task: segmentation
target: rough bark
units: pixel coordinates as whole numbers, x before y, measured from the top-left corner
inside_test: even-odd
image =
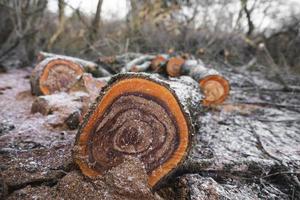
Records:
[[[145,164],[145,168],[149,177],[149,185],[153,187],[157,186],[160,182],[173,172],[183,161],[188,153],[191,141],[191,137],[194,133],[194,117],[201,109],[200,101],[202,96],[196,82],[188,77],[177,79],[166,80],[157,75],[129,73],[116,75],[103,90],[97,101],[90,110],[77,134],[74,150],[74,159],[84,174],[90,177],[94,177],[98,175],[102,175],[111,168],[120,164],[126,155],[130,155],[139,158]]]

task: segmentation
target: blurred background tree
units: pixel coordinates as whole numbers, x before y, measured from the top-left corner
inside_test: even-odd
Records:
[[[79,6],[75,7],[70,0],[0,0],[0,63],[4,66],[23,66],[30,65],[34,60],[36,53],[41,50],[93,59],[101,55],[108,55],[119,54],[131,51],[147,53],[163,53],[171,49],[193,54],[205,60],[217,60],[235,66],[241,66],[252,61],[260,62],[265,65],[272,63],[287,71],[300,71],[300,2],[292,0],[287,1],[279,0],[180,0],[173,1],[169,0],[124,0],[127,6],[123,8],[126,12],[127,16],[107,19],[103,13],[103,5],[106,0],[94,0],[95,6],[93,11],[88,13]],[[57,5],[57,12],[53,12],[49,7],[49,3]],[[268,59],[260,59],[262,54],[268,55]],[[81,5],[87,2],[82,0]],[[263,51],[259,48],[263,47]]]

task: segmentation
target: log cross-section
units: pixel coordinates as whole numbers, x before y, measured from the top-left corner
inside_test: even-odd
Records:
[[[104,89],[94,105],[90,110],[77,134],[74,150],[74,159],[84,174],[90,177],[106,174],[105,172],[123,162],[125,156],[131,156],[139,158],[144,164],[146,170],[149,177],[148,182],[151,187],[155,186],[168,175],[175,170],[186,157],[188,152],[191,141],[191,137],[194,133],[193,121],[193,117],[201,108],[199,102],[201,99],[201,94],[196,82],[187,76],[184,80],[165,80],[156,75],[140,73],[126,73],[117,75],[113,78]]]
[[[83,75],[84,71],[83,67],[79,64],[66,59],[51,57],[53,58],[48,58],[39,63],[35,68],[32,73],[30,83],[31,81],[31,85],[32,93],[36,95],[47,95],[55,93],[60,91],[67,92],[70,87],[77,81],[77,77]]]
[[[177,77],[181,75],[188,75],[197,81],[199,85],[205,96],[202,104],[207,106],[220,104],[224,102],[229,95],[230,87],[229,82],[219,72],[215,70],[210,68],[206,68],[201,61],[193,60],[185,60],[180,57],[173,57],[168,61],[167,68],[167,74],[172,77]]]

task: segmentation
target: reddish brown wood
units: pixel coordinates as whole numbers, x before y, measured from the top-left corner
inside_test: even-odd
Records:
[[[179,57],[174,57],[170,59],[167,64],[167,73],[169,76],[176,77],[182,75],[181,72],[182,65],[183,65],[185,61],[184,60],[183,58]]]
[[[200,90],[197,87],[197,83],[191,79],[173,82],[162,79],[157,76],[146,74],[127,73],[116,76],[105,88],[95,104],[90,110],[77,134],[74,150],[74,160],[84,174],[90,177],[94,177],[104,174],[113,167],[120,165],[126,156],[132,156],[138,158],[144,163],[148,176],[148,182],[151,187],[155,186],[159,183],[178,167],[186,157],[194,130],[191,116],[196,113],[196,110],[201,108],[199,102],[201,98]]]
[[[73,84],[77,81],[77,77],[82,75],[84,71],[83,67],[81,65],[66,59],[58,58],[52,57],[54,58],[48,58],[39,63],[35,68],[32,73],[31,78],[31,85],[32,93],[36,95],[46,95],[51,94],[62,91],[67,92]]]

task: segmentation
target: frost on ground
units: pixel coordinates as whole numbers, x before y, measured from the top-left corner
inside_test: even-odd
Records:
[[[38,98],[31,95],[29,81],[30,70],[22,69],[0,74],[0,198],[17,199],[95,199],[215,199],[300,199],[300,105],[300,79],[295,76],[288,76],[287,82],[291,87],[287,89],[276,83],[265,79],[261,73],[255,72],[240,73],[227,69],[223,71],[230,81],[232,88],[231,95],[226,104],[219,107],[205,110],[197,120],[198,133],[193,139],[193,143],[189,157],[175,175],[158,188],[155,194],[147,187],[147,176],[139,160],[131,159],[108,172],[105,176],[92,181],[81,175],[74,165],[71,156],[76,131],[66,125],[66,121],[71,114],[83,111],[82,102],[82,95],[69,96],[65,94],[58,94],[59,98],[47,97],[38,97],[48,106],[45,112],[37,107],[38,112],[32,112],[32,105]]]

